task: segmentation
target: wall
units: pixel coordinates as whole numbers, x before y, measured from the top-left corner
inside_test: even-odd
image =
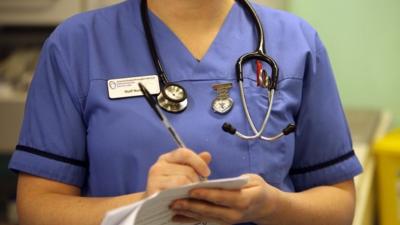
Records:
[[[274,8],[285,9],[286,9],[287,5],[287,0],[255,0],[255,2],[256,2],[267,5]]]
[[[383,0],[379,1],[373,0],[338,0],[332,1],[310,0],[291,0],[288,5],[288,10],[304,18],[316,28],[328,49],[335,72],[337,81],[344,105],[348,107],[353,106],[380,108],[389,110],[393,112],[396,126],[400,126],[400,15],[400,0]]]

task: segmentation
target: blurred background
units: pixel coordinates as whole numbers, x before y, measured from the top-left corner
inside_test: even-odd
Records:
[[[305,19],[317,29],[328,50],[353,137],[354,148],[364,167],[364,173],[356,178],[357,198],[357,206],[354,225],[378,224],[383,225],[400,225],[400,131],[395,127],[400,128],[400,0],[383,0],[379,1],[367,0],[340,0],[332,1],[310,0],[258,0],[257,2],[293,13]],[[42,43],[55,27],[58,24],[73,14],[117,3],[118,0],[0,0],[0,225],[18,224],[15,209],[15,197],[16,175],[6,169],[8,162],[16,143],[21,122],[26,94]]]

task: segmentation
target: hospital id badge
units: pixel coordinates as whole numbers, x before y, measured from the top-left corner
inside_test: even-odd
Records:
[[[160,88],[159,79],[157,75],[148,75],[146,76],[141,76],[125,78],[115,79],[111,79],[107,81],[108,91],[108,95],[110,99],[116,99],[134,97],[139,96],[143,96],[143,95],[138,84],[141,83],[144,85],[151,95],[158,95],[160,92]]]

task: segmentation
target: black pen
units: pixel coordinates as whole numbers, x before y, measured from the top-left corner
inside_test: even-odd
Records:
[[[182,148],[186,148],[186,146],[167,118],[163,113],[161,108],[158,105],[154,99],[150,94],[146,88],[142,83],[139,83],[140,90],[141,90],[146,100],[151,107],[157,115],[169,132],[178,146]]]
[[[139,86],[146,100],[151,107],[160,119],[171,135],[176,143],[180,148],[186,148],[186,146],[167,118],[163,113],[161,108],[158,105],[154,99],[150,94],[146,88],[142,83],[138,83]],[[200,176],[199,175],[199,180],[202,181],[206,181],[207,179],[206,177]]]

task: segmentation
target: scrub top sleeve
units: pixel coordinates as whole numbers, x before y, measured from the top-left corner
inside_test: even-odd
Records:
[[[83,186],[87,170],[86,153],[86,130],[82,116],[79,99],[72,87],[71,76],[69,68],[56,41],[47,40],[43,48],[35,74],[31,84],[25,108],[25,113],[18,144],[9,164],[9,168],[15,171],[22,172],[76,186],[81,187]]]
[[[339,96],[332,70],[326,50],[317,36],[316,38],[316,49],[315,53],[309,55],[304,77],[303,82],[302,100],[299,112],[296,119],[297,126],[296,131],[295,153],[292,167],[289,173],[297,192],[317,186],[335,184],[352,178],[363,170],[353,151],[352,146],[351,137]]]

